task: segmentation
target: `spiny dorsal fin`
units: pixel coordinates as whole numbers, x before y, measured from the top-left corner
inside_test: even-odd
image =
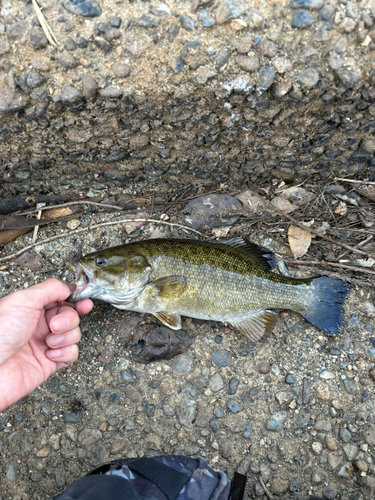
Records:
[[[158,319],[165,325],[174,330],[178,330],[181,329],[181,317],[178,313],[158,312],[153,315]]]
[[[273,270],[276,266],[276,261],[275,256],[272,251],[264,247],[255,244],[251,242],[240,237],[228,240],[224,240],[217,243],[218,244],[222,244],[234,247],[235,248],[244,255],[248,256],[258,263],[266,270]]]
[[[247,338],[252,341],[256,342],[263,338],[267,334],[272,332],[278,320],[278,316],[275,312],[267,310],[261,310],[259,311],[254,311],[245,319],[239,322],[233,322],[232,325],[241,333]]]

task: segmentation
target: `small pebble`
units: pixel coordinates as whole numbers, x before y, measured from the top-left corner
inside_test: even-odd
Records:
[[[122,23],[122,19],[118,16],[112,16],[109,20],[110,25],[115,28],[120,28],[120,27]]]
[[[344,386],[346,390],[349,394],[353,394],[357,391],[357,387],[355,383],[355,382],[351,381],[353,380],[346,379],[343,382]]]
[[[229,387],[228,392],[229,395],[233,395],[236,394],[239,384],[239,380],[235,378],[232,378],[229,383]]]
[[[73,14],[79,15],[85,17],[96,17],[101,15],[102,10],[98,3],[94,0],[62,0],[62,4],[67,11]]]
[[[294,375],[289,373],[290,374],[287,374],[285,381],[288,384],[294,384],[298,383],[298,381]]]
[[[74,40],[70,37],[66,40],[64,47],[64,48],[69,51],[75,51],[77,48],[77,46]]]
[[[275,78],[276,74],[275,70],[273,66],[270,66],[264,70],[259,76],[257,88],[258,93],[261,94],[269,88],[272,84]]]
[[[224,387],[224,383],[222,378],[220,374],[219,373],[215,373],[210,379],[209,382],[209,387],[213,392],[217,392],[221,390]]]
[[[242,410],[242,406],[238,404],[238,403],[233,400],[232,399],[228,405],[228,409],[233,413],[237,413]]]
[[[41,30],[36,29],[31,31],[29,39],[30,40],[30,44],[35,48],[43,48],[47,46],[48,45],[48,41],[43,31]]]
[[[251,424],[247,424],[245,428],[245,430],[243,434],[243,436],[245,439],[249,439],[251,435],[252,429],[252,428]]]
[[[312,16],[308,11],[304,9],[300,9],[295,12],[292,19],[291,26],[294,28],[302,28],[311,26],[313,24],[314,20]]]
[[[128,64],[124,63],[115,63],[113,67],[113,72],[116,77],[120,78],[124,78],[130,75],[130,67]]]
[[[224,351],[216,351],[213,356],[213,360],[216,365],[221,368],[225,367],[230,365],[230,359],[228,354]]]
[[[288,415],[286,411],[281,411],[272,415],[267,421],[265,425],[265,429],[272,431],[276,431],[280,429],[287,418]]]

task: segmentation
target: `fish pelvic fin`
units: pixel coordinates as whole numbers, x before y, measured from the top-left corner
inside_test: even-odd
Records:
[[[310,285],[312,289],[313,295],[312,299],[302,313],[303,317],[315,327],[327,334],[336,335],[343,324],[344,316],[344,302],[351,288],[350,284],[340,279],[324,276],[312,278]]]
[[[243,320],[239,322],[233,322],[232,325],[241,333],[248,339],[253,342],[256,342],[260,340],[266,335],[272,332],[276,325],[278,319],[278,315],[274,312],[269,310],[258,310],[253,312]]]
[[[276,266],[276,260],[275,256],[272,251],[262,246],[258,245],[240,237],[231,239],[219,241],[218,245],[222,244],[234,247],[242,254],[250,258],[257,263],[262,266],[265,270],[269,271],[273,270]]]
[[[178,313],[158,312],[153,315],[158,319],[165,325],[170,328],[174,330],[180,330],[182,325],[181,324],[181,317]]]
[[[160,297],[167,298],[171,296],[175,298],[182,294],[186,291],[186,277],[175,275],[177,276],[170,276],[161,278],[156,280],[152,282],[152,286],[157,289]]]

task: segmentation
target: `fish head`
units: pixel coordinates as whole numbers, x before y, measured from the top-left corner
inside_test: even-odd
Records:
[[[76,288],[69,298],[69,302],[75,302],[87,298],[95,298],[107,301],[115,305],[126,304],[131,302],[142,292],[148,281],[151,271],[151,267],[144,256],[129,248],[125,246],[111,248],[88,254],[78,259],[70,262],[76,273],[75,284]]]

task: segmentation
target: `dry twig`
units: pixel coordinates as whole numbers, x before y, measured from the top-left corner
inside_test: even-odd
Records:
[[[273,500],[273,497],[267,488],[264,482],[262,477],[260,475],[259,480],[259,481],[264,491],[269,499],[269,500]]]
[[[373,235],[370,235],[369,237],[362,241],[358,243],[355,247],[356,248],[361,247],[367,244],[373,237]],[[337,259],[339,261],[350,252],[347,250],[338,256]]]
[[[291,261],[286,261],[287,264],[300,266],[317,265],[337,267],[347,269],[356,272],[362,272],[360,273],[375,275],[375,271],[362,267],[352,266],[346,265],[346,264],[315,260],[311,261],[305,261],[289,260]]]
[[[105,208],[110,208],[115,209],[119,211],[121,211],[124,209],[120,206],[108,204],[105,204],[97,202],[79,200],[79,201],[68,202],[61,204],[46,206],[43,207],[39,209],[37,208],[17,215],[30,215],[37,211],[42,210],[52,209],[65,207],[68,206],[80,204],[87,205],[92,205]],[[128,201],[132,201],[134,200],[130,200]]]
[[[375,185],[375,182],[367,181],[353,180],[355,179],[338,178],[337,177],[333,180],[338,181],[342,181],[350,183],[362,184],[371,185]]]
[[[49,25],[48,25],[42,12],[37,2],[37,0],[32,0],[33,5],[35,12],[43,30],[46,37],[50,43],[52,45],[56,47],[59,45],[57,40],[52,30]]]
[[[176,227],[193,232],[201,236],[202,236],[202,233],[196,230],[180,224],[176,223],[171,223],[164,221],[152,219],[123,219],[115,221],[101,223],[71,231],[66,233],[47,238],[36,243],[31,244],[18,251],[4,257],[0,258],[0,262],[4,262],[20,255],[26,251],[31,249],[38,245],[40,245],[66,237],[100,227],[114,225],[124,223],[133,222],[156,223]]]

